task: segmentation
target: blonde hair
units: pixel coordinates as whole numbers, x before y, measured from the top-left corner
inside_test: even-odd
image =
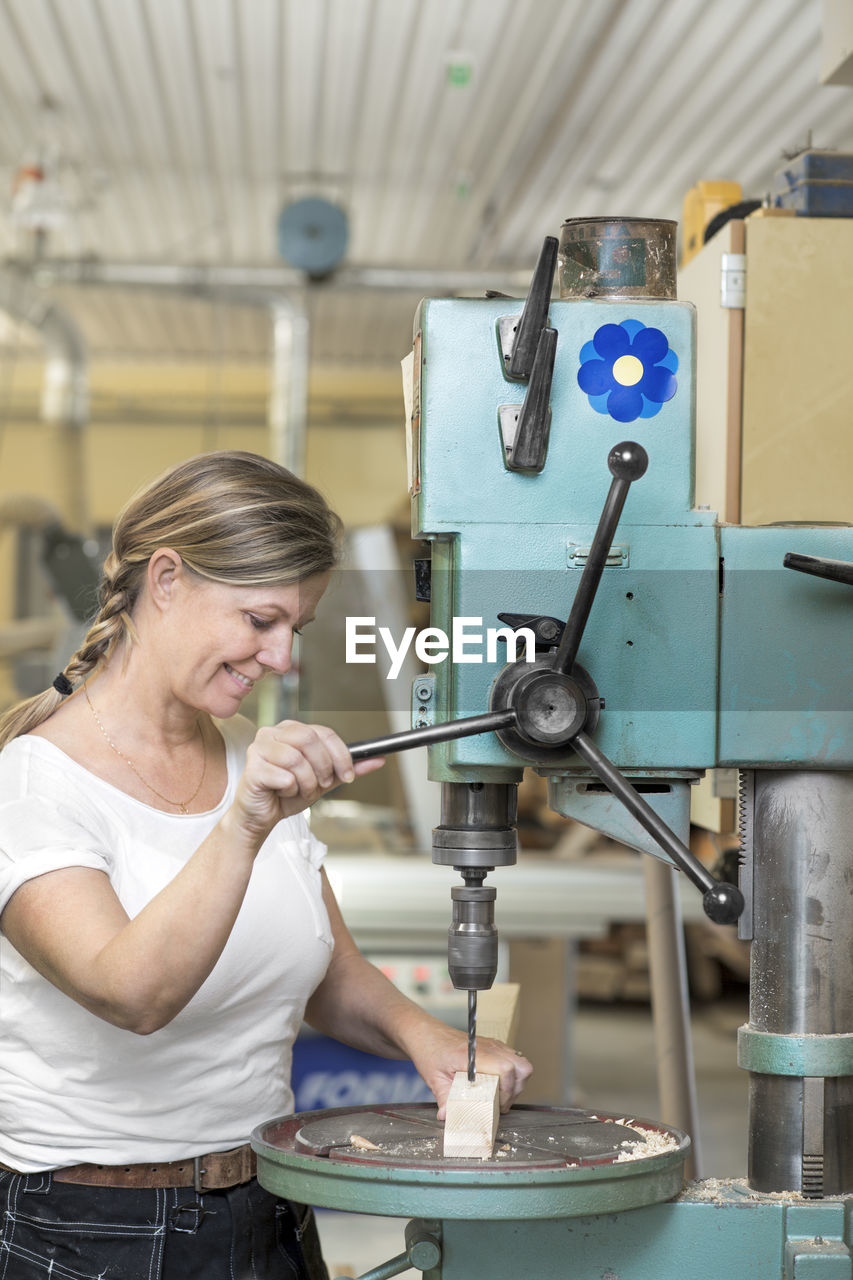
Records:
[[[339,559],[342,523],[317,490],[268,458],[242,451],[222,451],[197,456],[173,467],[130,499],[114,523],[112,549],[105,561],[98,595],[100,607],[83,642],[62,673],[73,687],[78,685],[100,664],[108,660],[122,639],[131,645],[136,639],[131,613],[144,583],[149,558],[161,545],[174,549],[192,572],[215,582],[246,586],[295,583],[332,569]],[[53,688],[13,706],[0,720],[0,747],[44,722],[63,701],[63,695]]]

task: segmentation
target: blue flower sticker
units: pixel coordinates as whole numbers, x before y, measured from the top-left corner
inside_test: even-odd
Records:
[[[631,422],[640,417],[649,419],[658,413],[662,405],[674,396],[677,388],[678,359],[663,332],[633,319],[628,319],[618,324],[608,323],[598,328],[591,341],[584,345],[580,353],[581,365],[577,376],[578,384],[588,397],[590,405],[596,412],[607,415],[620,422]]]

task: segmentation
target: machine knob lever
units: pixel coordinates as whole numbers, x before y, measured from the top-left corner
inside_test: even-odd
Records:
[[[525,672],[521,664],[516,664],[514,679],[500,690],[499,699],[515,707],[517,718],[514,731],[533,745],[550,748],[553,744],[552,727],[565,735],[561,745],[571,747],[671,859],[703,893],[703,907],[709,918],[718,923],[734,923],[743,911],[744,899],[738,887],[716,880],[589,737],[591,697],[579,681],[581,668],[574,668],[576,656],[631,483],[645,473],[649,461],[645,450],[635,442],[623,442],[612,449],[607,460],[612,480],[568,618],[553,659],[532,673]]]
[[[784,556],[783,563],[784,567],[796,570],[801,572],[846,584],[853,585],[853,563],[795,553],[788,553]]]
[[[554,367],[558,332],[552,328],[543,328],[541,331],[527,391],[521,408],[511,449],[507,458],[508,469],[516,471],[541,471],[545,464],[550,426],[551,414],[549,403]]]
[[[428,746],[513,726],[516,722],[516,712],[508,708],[415,729],[407,730],[376,739],[359,741],[348,745],[351,757],[355,761],[368,759],[422,746]]]
[[[545,238],[532,279],[530,289],[516,330],[516,334],[507,370],[510,377],[517,380],[525,380],[530,377],[540,340],[540,335],[547,322],[554,275],[556,267],[558,248],[558,239],[550,236]]]
[[[669,856],[673,862],[703,893],[703,907],[706,914],[714,923],[735,923],[744,909],[743,895],[735,885],[716,880],[612,763],[582,730],[573,737],[572,746],[598,777]]]
[[[645,473],[648,465],[648,455],[641,445],[629,441],[615,445],[608,457],[608,467],[613,477],[567,621],[553,664],[554,670],[567,674],[571,672],[623,508],[631,484]]]

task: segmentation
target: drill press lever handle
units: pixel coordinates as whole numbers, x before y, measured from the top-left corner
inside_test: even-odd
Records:
[[[512,708],[501,710],[417,729],[407,730],[376,739],[360,741],[347,745],[353,761],[368,759],[422,746],[427,746],[509,727],[516,723],[516,713]]]
[[[703,893],[704,911],[717,923],[733,923],[743,911],[743,897],[737,887],[716,880],[589,737],[601,705],[594,683],[575,661],[630,486],[645,473],[649,461],[646,452],[638,443],[627,441],[612,448],[607,463],[613,477],[565,627],[555,653],[534,672],[525,671],[523,662],[506,669],[493,688],[494,703],[515,708],[517,715],[515,730],[498,732],[500,740],[535,763],[551,748],[564,753],[566,746],[574,750],[671,859]]]
[[[575,750],[599,778],[668,855],[674,863],[703,893],[703,909],[714,923],[734,923],[743,911],[744,903],[742,894],[736,886],[716,880],[619,771],[600,751],[594,742],[581,731],[575,737],[572,744]]]
[[[623,442],[613,448],[608,457],[608,467],[613,477],[591,547],[553,664],[554,671],[570,674],[609,553],[630,485],[644,474],[648,465],[648,456],[642,446],[633,442]]]
[[[644,474],[649,461],[645,450],[635,442],[624,442],[611,449],[608,460],[612,481],[562,637],[552,659],[540,659],[532,666],[522,661],[507,667],[493,686],[493,708],[489,713],[354,743],[348,748],[354,761],[492,731],[513,751],[521,750],[522,758],[538,764],[550,751],[563,758],[572,749],[702,893],[705,913],[716,923],[734,923],[743,911],[744,899],[737,886],[717,881],[589,737],[602,702],[592,681],[575,660],[630,485]],[[458,892],[470,895],[471,887]]]
[[[733,923],[741,914],[745,902],[737,887],[716,880],[619,771],[600,751],[582,727],[572,736],[571,745],[599,778],[703,894],[703,906],[706,914],[717,923]],[[630,485],[645,473],[649,459],[643,447],[633,442],[623,442],[612,449],[608,458],[608,467],[613,477],[598,524],[590,551],[553,663],[554,673],[570,676]]]
[[[783,562],[783,566],[801,572],[850,585],[853,585],[853,564],[847,562],[795,553],[786,553]]]

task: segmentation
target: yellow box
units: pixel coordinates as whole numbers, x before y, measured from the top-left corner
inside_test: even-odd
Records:
[[[718,213],[742,200],[742,190],[740,184],[735,181],[699,181],[689,190],[684,198],[682,216],[682,248],[680,266],[684,266],[701,248],[704,242],[704,231],[711,219]]]

